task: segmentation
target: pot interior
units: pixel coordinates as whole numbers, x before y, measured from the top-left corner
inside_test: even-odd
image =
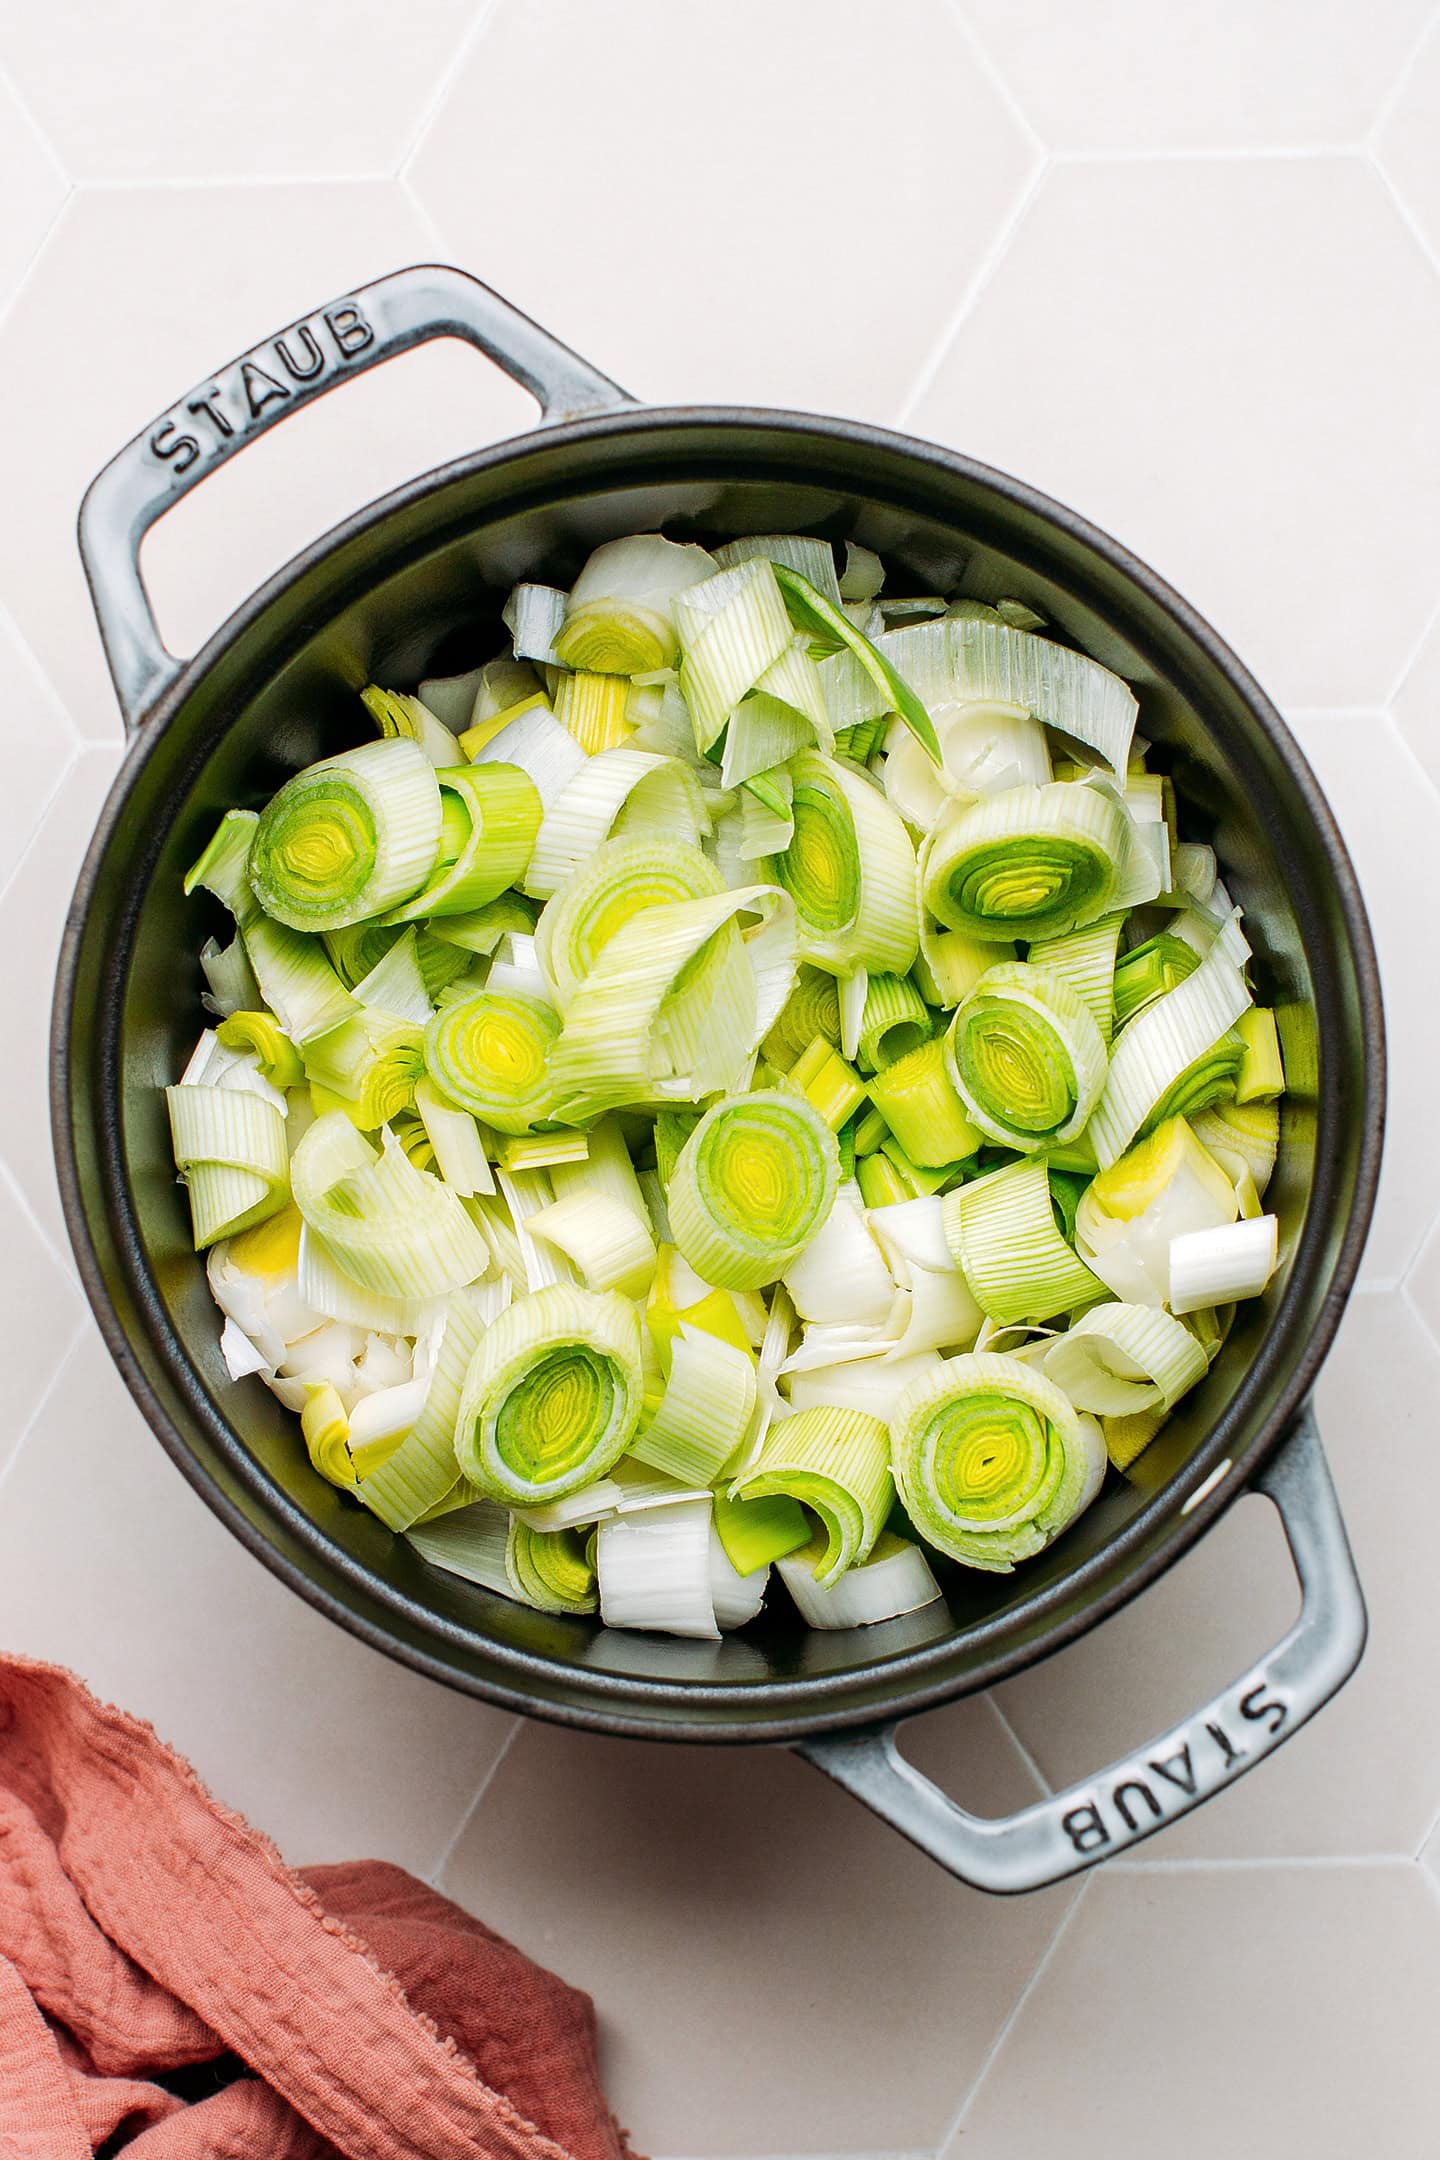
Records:
[[[144,731],[91,856],[89,903],[75,949],[67,1073],[78,1184],[116,1343],[166,1446],[266,1559],[339,1618],[460,1685],[583,1720],[746,1735],[856,1719],[902,1688],[934,1696],[978,1685],[1075,1633],[1158,1571],[1207,1517],[1179,1512],[1200,1477],[1228,1461],[1227,1494],[1275,1437],[1333,1333],[1368,1210],[1378,1045],[1363,924],[1324,804],[1285,731],[1208,633],[1119,551],[999,477],[894,438],[781,416],[669,414],[580,423],[447,468],[299,560],[215,639]],[[599,539],[646,529],[713,543],[744,532],[796,530],[858,540],[885,556],[889,589],[1020,598],[1137,689],[1141,729],[1173,774],[1187,836],[1212,840],[1254,946],[1257,995],[1282,1013],[1289,1079],[1278,1168],[1266,1203],[1280,1215],[1282,1266],[1262,1300],[1244,1308],[1215,1366],[1142,1459],[1049,1551],[1006,1578],[939,1564],[945,1603],[873,1629],[825,1635],[800,1627],[785,1602],[718,1646],[608,1631],[592,1621],[534,1613],[426,1567],[407,1544],[310,1470],[297,1425],[256,1379],[232,1385],[218,1355],[219,1326],[172,1163],[161,1086],[180,1072],[202,1022],[198,947],[230,922],[206,894],[184,900],[180,881],[226,807],[261,804],[291,769],[364,736],[356,689],[370,679],[395,687],[478,663],[501,647],[500,605],[520,576],[566,585]]]

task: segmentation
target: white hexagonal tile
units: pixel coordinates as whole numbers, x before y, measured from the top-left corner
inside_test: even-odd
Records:
[[[1401,731],[1418,761],[1426,770],[1435,784],[1440,788],[1440,607],[1436,612],[1390,704]]]
[[[1370,1639],[1360,1668],[1341,1693],[1275,1755],[1195,1812],[1157,1835],[1143,1850],[1155,1862],[1414,1852],[1440,1806],[1440,1732],[1428,1709],[1440,1685],[1440,1647],[1433,1624],[1434,1563],[1427,1529],[1409,1530],[1405,1497],[1426,1489],[1434,1454],[1433,1404],[1440,1387],[1440,1351],[1401,1298],[1380,1292],[1356,1295],[1316,1390],[1318,1418],[1370,1613]],[[1210,1699],[1287,1630],[1299,1599],[1281,1534],[1268,1502],[1246,1497],[1159,1584],[1073,1647],[998,1691],[1004,1712],[1057,1790],[1094,1773]]]
[[[1440,1208],[1440,1157],[1434,1145],[1434,1093],[1430,1077],[1440,1056],[1440,1002],[1422,992],[1423,964],[1415,936],[1431,907],[1440,830],[1440,792],[1418,766],[1390,717],[1384,714],[1291,715],[1293,729],[1326,791],[1357,869],[1377,945],[1385,1000],[1389,1090],[1385,1157],[1376,1217],[1362,1267],[1362,1281],[1389,1280],[1402,1274]]]
[[[83,1302],[74,1282],[48,1249],[16,1184],[0,1169],[0,1305],[5,1313],[6,1375],[4,1420],[0,1428],[0,1477],[35,1408],[55,1382],[60,1369],[82,1326]]]
[[[0,336],[0,369],[9,390],[0,419],[0,460],[7,474],[7,515],[0,529],[0,589],[83,734],[113,737],[120,727],[74,542],[75,515],[87,483],[128,438],[207,372],[338,293],[435,251],[429,229],[397,183],[83,192],[70,202]],[[268,574],[311,537],[384,491],[460,452],[529,425],[537,408],[519,389],[469,348],[448,341],[360,377],[252,445],[159,523],[145,549],[145,565],[172,650],[189,651]],[[36,427],[36,412],[64,414],[64,427]],[[94,359],[100,326],[118,324],[124,336],[104,328],[104,367]]]
[[[0,752],[4,759],[5,786],[0,801],[0,892],[4,887],[29,843],[76,750],[76,736],[68,718],[4,610],[0,608]]]
[[[817,1772],[784,1751],[616,1742],[535,1724],[522,1729],[450,1859],[440,1887],[596,1998],[601,2010],[604,2076],[612,2105],[645,2151],[703,2156],[933,2150],[1074,1894],[1068,1888],[1007,1902],[964,1889]],[[1033,1798],[1032,1781],[989,1706],[972,1700],[927,1720],[920,1747],[926,1769],[998,1813]]]
[[[964,0],[964,8],[1022,109],[1051,149],[1062,151],[1164,151],[1330,145],[1354,142],[1369,128],[1425,22],[1429,0],[1287,0],[1220,0],[1158,18],[1148,0]]]
[[[472,0],[413,0],[400,20],[384,0],[345,0],[345,6],[288,7],[283,0],[250,0],[243,19],[224,24],[176,0],[148,0],[144,8],[97,8],[84,0],[10,0],[0,32],[0,59],[9,67],[74,178],[83,181],[375,174],[392,170],[445,75],[472,14]],[[256,202],[257,226],[267,223],[264,204]]]
[[[910,421],[918,428],[1034,481],[1123,538],[1209,616],[1276,695],[1295,704],[1330,708],[1384,700],[1435,602],[1435,564],[1440,552],[1440,286],[1375,170],[1359,158],[1059,164],[1049,171]]]
[[[1387,174],[1425,234],[1432,251],[1440,258],[1440,21],[1433,24],[1377,137],[1376,152]]]
[[[117,747],[94,746],[76,755],[0,901],[0,935],[6,954],[6,1022],[15,1050],[0,1063],[0,1156],[23,1190],[54,1251],[69,1265],[69,1248],[61,1214],[51,1151],[47,1088],[50,1011],[61,934],[78,870],[120,756]]]
[[[319,1616],[268,1572],[219,1524],[170,1463],[130,1400],[93,1327],[42,1408],[5,1482],[0,1518],[0,1633],[8,1648],[75,1666],[96,1692],[155,1724],[225,1802],[247,1813],[295,1863],[376,1855],[425,1873],[434,1869],[515,1721],[401,1668]]]
[[[641,397],[775,403],[889,418],[984,257],[1035,164],[1035,154],[943,0],[908,0],[902,37],[864,0],[730,0],[721,19],[654,0],[618,0],[605,8],[499,6],[465,59],[407,174],[451,251]],[[545,154],[536,155],[534,85],[543,84]],[[515,191],[495,185],[507,171],[524,175]]]
[[[67,193],[67,181],[53,154],[9,83],[0,75],[0,201],[6,207],[0,225],[0,311],[9,306]]]
[[[1162,2149],[1168,2160],[1211,2160],[1218,2151],[1275,2160],[1330,2160],[1369,2151],[1391,2160],[1430,2160],[1440,2099],[1440,2057],[1434,2047],[1432,2007],[1440,1980],[1440,1933],[1433,1899],[1414,1864],[1329,1870],[1270,1868],[1167,1875],[1109,1872],[1092,1882],[941,2160],[1025,2160],[1054,2144],[1072,2160],[1108,2160]]]

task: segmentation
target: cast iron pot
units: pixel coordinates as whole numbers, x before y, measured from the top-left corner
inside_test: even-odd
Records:
[[[1280,719],[1232,653],[1154,574],[1095,528],[1013,480],[937,447],[871,427],[798,413],[728,408],[646,409],[484,286],[451,268],[417,267],[384,278],[293,325],[185,395],[97,476],[80,514],[81,549],[131,744],[79,877],[60,962],[52,1043],[54,1135],[68,1223],[88,1293],[114,1357],[160,1441],[209,1505],[271,1569],[337,1622],[418,1670],[504,1707],[604,1732],[657,1739],[790,1743],[962,1878],[996,1891],[1027,1890],[1114,1854],[1204,1800],[1282,1743],[1346,1681],[1364,1647],[1365,1610],[1308,1401],[1355,1273],[1374,1197],[1382,1124],[1382,1017],[1372,945],[1351,867],[1322,794]],[[180,882],[226,806],[263,800],[291,770],[354,739],[356,687],[469,666],[498,647],[502,597],[521,576],[566,583],[602,538],[661,527],[684,538],[796,529],[864,541],[915,589],[1018,595],[1137,687],[1143,733],[1165,747],[1192,830],[1211,834],[1254,941],[1261,994],[1284,1011],[1290,1083],[1273,1195],[1285,1260],[1263,1299],[1245,1307],[1216,1365],[1152,1447],[1051,1550],[1010,1578],[946,1569],[944,1603],[874,1628],[824,1635],[777,1611],[719,1646],[605,1630],[593,1621],[534,1613],[438,1572],[310,1469],[291,1420],[257,1380],[231,1385],[219,1358],[217,1321],[172,1165],[161,1086],[179,1070],[197,1032],[198,946],[212,927]],[[1002,1821],[968,1816],[904,1762],[894,1742],[900,1720],[1016,1673],[1101,1621],[1161,1575],[1244,1490],[1264,1491],[1279,1509],[1303,1590],[1301,1617],[1283,1641],[1207,1705],[1099,1776]],[[162,645],[138,570],[138,546],[151,523],[253,436],[358,371],[442,335],[468,339],[539,399],[543,426],[417,479],[317,541],[243,606],[193,660],[176,660]]]

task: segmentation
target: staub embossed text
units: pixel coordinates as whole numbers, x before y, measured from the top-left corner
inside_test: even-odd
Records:
[[[177,402],[157,423],[148,436],[148,450],[173,476],[184,474],[199,461],[223,457],[254,429],[270,424],[295,397],[309,395],[323,387],[376,341],[374,329],[357,301],[336,302],[251,351]]]

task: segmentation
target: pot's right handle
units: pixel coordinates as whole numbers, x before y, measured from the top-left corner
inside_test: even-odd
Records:
[[[1292,1435],[1254,1482],[1279,1512],[1302,1589],[1302,1611],[1283,1641],[1210,1702],[1157,1739],[1094,1777],[1004,1819],[981,1818],[964,1811],[902,1758],[895,1743],[899,1722],[797,1742],[795,1748],[956,1876],[988,1891],[1013,1894],[1050,1884],[1124,1850],[1202,1802],[1263,1759],[1327,1703],[1352,1673],[1364,1648],[1367,1624],[1364,1601],[1313,1414],[1307,1405]]]
[[[632,404],[631,396],[482,282],[449,266],[419,265],[389,274],[312,312],[206,378],[127,444],[93,481],[80,508],[79,546],[126,728],[135,729],[184,665],[164,647],[141,576],[138,552],[146,532],[179,498],[260,434],[342,381],[430,340],[454,335],[476,346],[539,400],[546,421]]]

